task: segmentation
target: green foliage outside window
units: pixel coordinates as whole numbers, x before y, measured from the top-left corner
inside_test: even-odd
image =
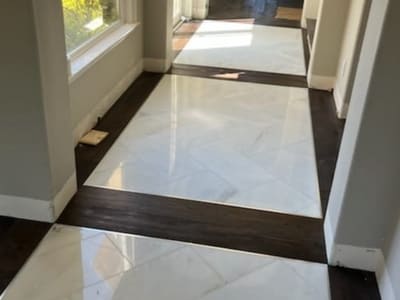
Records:
[[[62,0],[64,16],[65,32],[67,51],[70,52],[98,34],[102,32],[115,22],[118,20],[118,9],[117,0]]]

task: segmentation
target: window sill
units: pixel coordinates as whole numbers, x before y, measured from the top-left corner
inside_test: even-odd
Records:
[[[80,55],[69,60],[70,73],[69,82],[71,83],[81,76],[82,74],[99,60],[105,55],[122,42],[139,26],[139,22],[134,24],[125,24],[120,27],[108,35],[88,50]]]

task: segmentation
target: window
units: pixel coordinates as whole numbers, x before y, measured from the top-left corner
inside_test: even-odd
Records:
[[[87,47],[98,39],[103,35],[121,24],[119,0],[62,0],[64,19],[66,45],[69,56],[82,49]]]

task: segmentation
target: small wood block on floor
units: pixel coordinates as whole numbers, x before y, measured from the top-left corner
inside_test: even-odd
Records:
[[[283,7],[279,6],[277,10],[276,19],[283,19],[287,20],[300,21],[301,19],[302,13],[302,9],[296,8],[287,7]]]
[[[96,130],[91,130],[79,140],[79,143],[87,145],[96,146],[102,142],[109,134],[110,133],[102,131]]]

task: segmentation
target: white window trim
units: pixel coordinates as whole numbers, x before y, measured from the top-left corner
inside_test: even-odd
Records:
[[[104,31],[90,39],[74,50],[67,54],[68,65],[69,81],[72,82],[79,77],[91,66],[112,49],[126,39],[129,34],[137,28],[139,24],[134,22],[137,20],[137,10],[135,6],[137,0],[119,0],[119,11],[120,19],[117,21]]]

